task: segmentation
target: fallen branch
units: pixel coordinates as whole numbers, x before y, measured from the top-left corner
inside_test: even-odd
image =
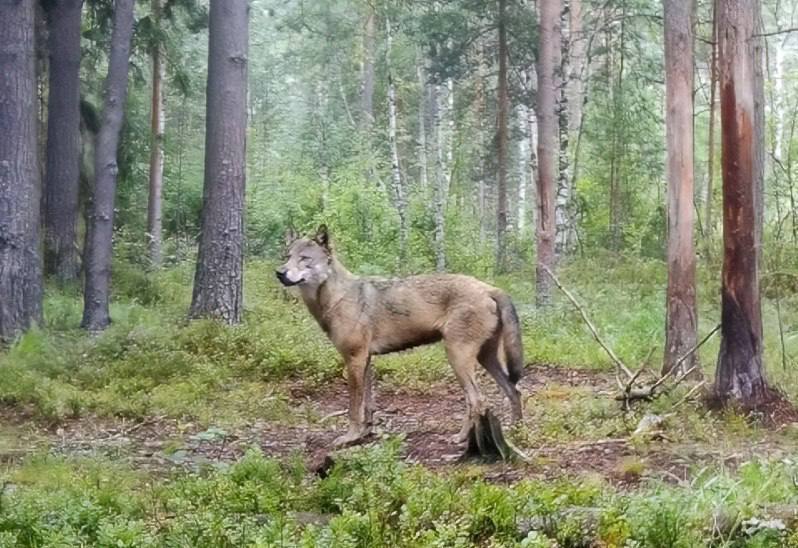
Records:
[[[657,389],[673,376],[674,372],[678,370],[681,364],[697,351],[722,327],[719,323],[699,342],[678,359],[672,368],[648,387],[632,388],[634,379],[630,380],[626,390],[620,395],[616,396],[616,400],[624,402],[624,408],[628,409],[631,402],[635,400],[641,400],[650,401],[670,391],[677,386],[697,369],[696,364],[681,374],[669,385],[662,390],[658,392]]]
[[[551,270],[546,265],[540,265],[551,278],[558,287],[578,310],[583,320],[588,327],[597,343],[602,347],[619,370],[625,373],[628,378],[633,378],[634,374],[630,370],[601,338],[598,333],[595,327],[588,317],[584,309],[571,293],[565,288]]]
[[[671,369],[647,386],[634,386],[644,369],[651,356],[651,350],[643,364],[634,374],[601,338],[595,326],[589,318],[584,308],[547,266],[542,265],[543,269],[556,285],[565,295],[578,311],[595,340],[607,354],[616,367],[616,381],[621,392],[614,399],[623,402],[624,409],[628,409],[632,401],[641,400],[650,401],[670,391],[696,370],[697,366],[692,367],[675,378],[674,382],[660,390],[668,380],[672,378],[684,362],[697,351],[720,329],[721,325],[717,325],[695,345],[679,358]],[[627,379],[625,383],[621,380],[621,373],[625,374]],[[697,388],[694,388],[688,396],[692,395]],[[697,386],[703,386],[703,382]]]

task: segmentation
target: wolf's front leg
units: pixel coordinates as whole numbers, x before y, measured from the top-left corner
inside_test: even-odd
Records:
[[[369,354],[366,350],[354,353],[346,353],[345,358],[347,370],[350,401],[349,406],[349,413],[350,423],[347,433],[335,439],[334,446],[339,447],[355,444],[370,434],[373,424],[372,381],[373,377]]]

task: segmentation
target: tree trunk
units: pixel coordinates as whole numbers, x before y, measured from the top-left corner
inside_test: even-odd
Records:
[[[0,114],[2,129],[0,133],[0,341],[8,341],[42,319],[42,275],[39,245],[40,180],[37,133],[38,129],[37,110],[35,44],[35,0],[18,0],[0,4]]]
[[[519,239],[523,236],[527,218],[527,186],[530,158],[530,141],[528,119],[529,115],[526,105],[520,104],[517,111],[517,116],[519,132],[518,147],[518,182],[517,227]]]
[[[448,166],[446,160],[446,143],[445,132],[443,128],[444,108],[444,99],[440,84],[435,84],[434,89],[434,95],[433,99],[435,111],[434,120],[436,170],[435,183],[433,191],[434,225],[434,246],[436,262],[436,270],[440,272],[444,271],[446,267],[445,238],[445,214],[448,186],[446,182]]]
[[[360,126],[365,132],[370,132],[374,122],[373,103],[373,99],[375,83],[375,65],[376,33],[376,15],[374,5],[370,0],[366,5],[363,42],[364,56],[362,67],[360,102]]]
[[[397,122],[396,89],[391,68],[392,32],[389,19],[386,19],[387,44],[386,61],[388,76],[389,129],[388,133],[391,156],[391,169],[392,181],[395,199],[395,206],[398,213],[400,225],[400,260],[404,265],[408,236],[407,201],[407,195],[400,169],[397,139]]]
[[[248,0],[211,0],[210,6],[204,191],[199,248],[190,313],[191,317],[214,317],[231,324],[241,321],[242,309],[243,279],[244,210],[247,104]]]
[[[76,229],[79,211],[80,115],[80,81],[79,76],[81,52],[80,48],[82,0],[59,0],[51,3],[47,11],[49,61],[49,89],[57,91],[48,95],[46,163],[44,186],[44,265],[46,274],[54,276],[59,283],[74,281],[79,277],[79,267]]]
[[[612,105],[613,103],[611,160],[610,173],[610,203],[609,212],[610,246],[611,250],[617,253],[621,249],[623,237],[623,229],[622,200],[623,194],[621,186],[622,180],[621,174],[625,135],[624,126],[625,122],[623,84],[625,64],[626,21],[627,11],[626,0],[621,0],[621,16],[619,42],[619,64],[616,77],[611,85]],[[614,70],[614,64],[609,62],[609,68]]]
[[[538,188],[536,296],[537,306],[545,306],[551,303],[553,283],[545,268],[553,270],[555,265],[555,185],[557,169],[558,135],[558,126],[555,110],[555,68],[560,46],[559,42],[560,0],[551,0],[542,3],[540,7],[540,45],[539,50],[537,102],[538,112]]]
[[[84,306],[82,327],[92,331],[102,330],[110,324],[109,308],[114,206],[118,171],[117,156],[128,91],[128,70],[133,29],[135,0],[116,0],[114,4],[113,23],[108,69],[104,90],[104,103],[100,127],[96,141],[94,169],[95,181],[84,256],[85,274]]]
[[[506,20],[506,0],[498,0],[498,38],[499,52],[498,89],[497,144],[497,231],[496,268],[497,272],[504,272],[507,268],[507,257],[506,242],[508,213],[507,208],[507,167],[509,132],[508,128],[509,106],[508,78],[507,71],[508,54]]]
[[[693,189],[694,185],[693,160],[693,28],[694,0],[664,0],[666,95],[666,118],[668,209],[668,244],[667,248],[668,278],[666,301],[666,337],[662,373],[668,373],[697,342],[697,318],[695,280],[696,259],[693,241]],[[679,373],[690,369],[697,364],[696,353],[681,362]]]
[[[573,239],[572,234],[573,230],[571,217],[572,187],[572,180],[569,174],[569,142],[570,138],[569,107],[570,55],[570,27],[567,33],[563,30],[569,22],[569,0],[563,0],[564,4],[561,14],[561,31],[558,50],[555,60],[555,66],[559,67],[555,74],[556,98],[556,112],[558,124],[559,147],[557,193],[555,208],[556,227],[555,246],[555,252],[558,256],[567,252]]]
[[[761,78],[757,77],[757,65],[761,63],[759,44],[762,40],[755,36],[755,25],[759,18],[759,0],[720,0],[718,13],[719,43],[719,78],[721,109],[723,195],[723,225],[724,257],[722,275],[722,334],[714,389],[717,397],[722,402],[733,400],[745,406],[754,406],[766,400],[770,392],[764,376],[762,357],[762,323],[758,273],[762,192],[762,142],[761,118],[756,111],[762,106],[755,104],[763,95]]]
[[[424,69],[424,61],[419,58],[417,69],[417,74],[420,93],[419,97],[418,120],[418,139],[417,143],[419,170],[419,186],[423,193],[429,187],[428,163],[427,130],[426,116],[427,112],[428,88],[426,73]]]
[[[149,255],[152,266],[160,267],[162,259],[162,203],[164,160],[164,152],[163,145],[165,126],[164,96],[163,83],[165,79],[165,64],[163,56],[163,47],[160,41],[152,47],[151,53],[152,63],[151,116],[149,186],[147,226]],[[152,0],[152,13],[156,28],[160,28],[161,20],[162,0]]]
[[[718,0],[713,0],[712,7],[712,21],[713,27],[710,66],[710,86],[708,144],[708,171],[705,198],[704,231],[706,242],[707,255],[709,256],[711,238],[714,231],[714,221],[712,216],[713,204],[713,194],[715,166],[715,121],[716,93],[718,76],[717,71],[718,33]]]

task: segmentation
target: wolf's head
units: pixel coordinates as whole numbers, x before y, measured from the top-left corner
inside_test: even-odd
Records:
[[[276,275],[279,281],[285,286],[303,285],[310,286],[318,286],[325,282],[330,275],[332,259],[332,252],[327,226],[322,224],[318,229],[316,235],[311,238],[297,238],[293,233],[286,236],[287,251],[284,264],[276,270]]]

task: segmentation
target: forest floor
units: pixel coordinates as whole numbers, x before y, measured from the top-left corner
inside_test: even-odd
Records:
[[[90,336],[79,329],[81,301],[77,293],[49,288],[45,302],[46,322],[0,354],[0,546],[516,546],[533,547],[798,546],[798,418],[790,405],[752,414],[709,410],[688,381],[651,402],[637,401],[630,410],[622,409],[611,364],[568,301],[558,300],[552,308],[538,311],[531,303],[532,279],[518,274],[493,281],[514,295],[523,324],[527,373],[520,383],[525,419],[510,427],[507,406],[492,381],[482,372],[480,383],[512,442],[528,457],[528,462],[484,464],[458,461],[465,447],[452,441],[464,418],[464,399],[439,344],[377,359],[375,434],[364,445],[330,453],[331,441],[346,429],[347,390],[340,358],[299,302],[285,294],[268,275],[273,265],[248,264],[245,322],[233,328],[209,321],[186,321],[192,269],[188,263],[153,274],[122,261],[115,266],[114,324],[102,334]],[[655,378],[662,338],[661,262],[605,263],[596,261],[563,267],[562,279],[583,303],[604,338],[633,370],[647,363],[643,385]],[[769,378],[792,401],[798,401],[794,356],[798,355],[798,294],[782,297],[780,319],[772,302],[765,300],[765,355]],[[718,320],[715,276],[702,273],[701,334],[709,333]],[[711,381],[717,336],[699,350],[704,376]],[[329,453],[336,464],[323,478],[313,471]]]
[[[700,402],[690,402],[681,415],[676,408],[658,414],[622,411],[613,399],[617,391],[614,378],[605,372],[550,365],[530,365],[519,386],[526,404],[526,418],[508,430],[514,442],[530,461],[482,466],[486,480],[506,483],[528,478],[546,480],[595,474],[619,488],[632,488],[649,478],[685,486],[707,467],[720,467],[733,472],[741,462],[779,460],[798,453],[798,428],[795,414],[745,417],[731,413],[724,415],[703,411]],[[285,394],[291,413],[249,418],[236,424],[217,425],[163,416],[132,419],[87,415],[55,421],[39,418],[23,407],[5,406],[0,409],[0,462],[10,464],[42,452],[68,457],[109,458],[159,475],[180,470],[192,471],[232,464],[255,446],[268,458],[301,457],[312,470],[331,452],[332,440],[346,429],[347,385],[342,378],[323,384],[285,380],[273,393]],[[461,466],[475,466],[474,461],[459,462],[464,446],[451,439],[463,422],[464,402],[460,388],[452,379],[410,388],[391,383],[378,386],[374,433],[366,445],[392,435],[403,438],[402,459],[444,473]],[[484,374],[481,383],[505,426],[510,415],[499,391]],[[580,424],[568,424],[568,416]]]

